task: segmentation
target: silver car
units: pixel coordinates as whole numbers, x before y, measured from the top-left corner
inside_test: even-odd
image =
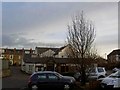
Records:
[[[105,78],[101,81],[101,87],[104,88],[120,88],[120,70],[116,72],[111,74]]]
[[[104,78],[106,75],[106,71],[104,67],[95,67],[93,68],[92,68],[88,74],[88,78],[89,80],[93,79],[97,79]]]

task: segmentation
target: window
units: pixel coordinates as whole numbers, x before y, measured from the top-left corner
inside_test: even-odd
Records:
[[[39,74],[38,77],[38,79],[47,79],[46,74]]]
[[[69,71],[69,67],[67,66],[61,66],[61,72],[68,72]]]
[[[10,59],[13,59],[13,55],[10,55]]]
[[[31,52],[29,51],[25,51],[25,54],[29,54]]]
[[[2,54],[2,57],[4,57],[6,56]]]
[[[29,71],[32,71],[33,65],[29,65]]]
[[[21,59],[21,56],[19,56],[19,59]]]
[[[52,74],[48,74],[48,78],[54,80],[58,79],[58,77],[56,75]]]
[[[65,72],[65,66],[61,66],[61,72]]]
[[[6,52],[4,51],[6,50],[2,49],[2,53]]]
[[[68,66],[66,66],[66,72],[70,71],[69,70]]]

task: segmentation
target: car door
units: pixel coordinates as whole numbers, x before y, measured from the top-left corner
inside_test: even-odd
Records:
[[[47,79],[47,77],[45,73],[41,73],[37,75],[38,80],[37,83],[38,87],[41,88],[46,88],[44,87],[48,86]]]
[[[49,87],[54,88],[61,88],[62,87],[62,83],[60,77],[59,78],[56,74],[52,73],[48,73],[50,74],[47,74],[48,78]]]

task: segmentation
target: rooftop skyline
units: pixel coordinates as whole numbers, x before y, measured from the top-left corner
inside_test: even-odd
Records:
[[[94,43],[97,50],[100,55],[104,57],[105,54],[109,54],[112,50],[118,48],[118,3],[116,2],[66,2],[16,2],[5,2],[3,3],[2,4],[2,47],[15,48],[33,48],[33,49],[37,46],[44,46],[61,47],[65,45],[66,43],[66,39],[68,30],[67,29],[67,25],[71,23],[72,16],[79,12],[84,11],[86,18],[87,19],[92,21],[95,27],[96,35],[95,41]]]

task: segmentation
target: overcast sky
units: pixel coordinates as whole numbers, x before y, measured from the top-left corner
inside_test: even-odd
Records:
[[[2,47],[15,48],[33,48],[33,49],[37,46],[49,46],[60,47],[64,45],[65,45],[66,38],[67,32],[67,25],[71,23],[71,17],[77,13],[82,11],[83,10],[87,19],[92,21],[95,26],[96,34],[96,38],[94,43],[97,49],[99,54],[105,58],[105,54],[109,54],[112,50],[118,48],[118,3],[116,2],[66,2],[50,2],[46,3],[38,2],[15,2],[17,3],[9,2],[5,2],[3,3],[2,4]]]

